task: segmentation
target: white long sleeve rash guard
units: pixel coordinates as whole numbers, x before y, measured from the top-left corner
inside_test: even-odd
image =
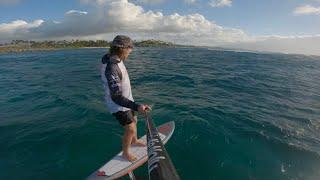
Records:
[[[119,111],[126,111],[131,109],[137,112],[139,104],[135,103],[132,94],[131,90],[131,86],[129,76],[125,66],[118,56],[111,56],[107,54],[102,57],[101,72],[101,78],[103,82],[103,85],[105,93],[105,102],[108,109],[110,113],[115,113]]]

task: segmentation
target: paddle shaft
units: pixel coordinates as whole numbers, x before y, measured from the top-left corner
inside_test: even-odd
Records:
[[[180,180],[180,179],[172,162],[161,140],[157,130],[153,122],[149,117],[146,111],[145,114],[145,118],[147,133],[148,156],[148,164],[149,180]]]

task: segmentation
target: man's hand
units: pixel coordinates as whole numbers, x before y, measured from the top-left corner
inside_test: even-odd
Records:
[[[143,114],[146,112],[144,111],[151,110],[153,109],[149,106],[151,105],[142,104],[140,106],[139,104],[138,111],[139,113]]]

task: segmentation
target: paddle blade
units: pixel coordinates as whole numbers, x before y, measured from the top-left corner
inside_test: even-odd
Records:
[[[154,125],[153,121],[149,118],[147,114],[145,114],[146,116],[147,137],[148,151],[148,165],[149,179],[152,180],[178,180],[180,179],[172,162],[169,155],[166,150],[161,140],[157,130]]]

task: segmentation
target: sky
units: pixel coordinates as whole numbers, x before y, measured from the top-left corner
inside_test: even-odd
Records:
[[[4,42],[18,39],[29,40],[48,40],[77,39],[94,40],[101,39],[111,41],[116,34],[125,34],[137,40],[150,39],[157,39],[180,44],[245,49],[249,50],[316,55],[320,55],[320,0],[197,0],[53,0],[0,0],[0,41]]]

